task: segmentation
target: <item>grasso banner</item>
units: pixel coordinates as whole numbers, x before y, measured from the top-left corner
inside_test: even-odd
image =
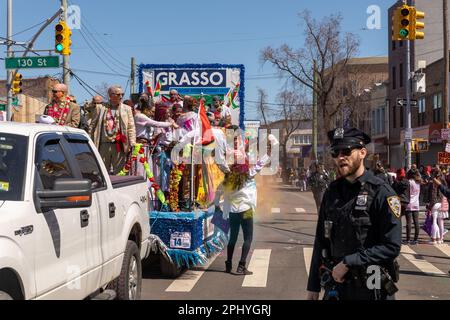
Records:
[[[198,96],[202,95],[207,96],[220,96],[230,108],[233,123],[243,128],[244,122],[244,90],[245,86],[244,79],[245,67],[241,65],[203,64],[185,64],[177,65],[155,64],[147,65],[141,64],[139,67],[139,88],[140,92],[145,92],[148,85],[151,87],[152,92],[158,92],[160,96],[168,95],[171,89],[176,89],[182,97],[185,95]]]

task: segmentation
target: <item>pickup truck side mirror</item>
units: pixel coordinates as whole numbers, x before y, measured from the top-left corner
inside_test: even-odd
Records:
[[[56,179],[52,190],[36,190],[36,194],[39,205],[42,211],[52,210],[53,209],[76,208],[85,208],[91,206],[92,200],[91,181],[87,179]]]

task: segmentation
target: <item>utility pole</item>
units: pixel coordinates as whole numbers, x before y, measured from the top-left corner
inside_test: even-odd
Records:
[[[406,129],[405,133],[406,155],[406,164],[407,170],[410,170],[412,165],[412,156],[411,152],[412,146],[412,135],[411,102],[411,58],[411,40],[406,39],[406,97]],[[412,0],[408,0],[408,5],[413,5]]]
[[[63,82],[69,89],[69,93],[70,91],[70,84],[69,59],[69,55],[63,55]],[[67,0],[61,0],[61,5],[63,9],[63,11],[61,15],[61,20],[66,21],[68,20],[67,12],[68,10],[68,5]]]
[[[13,57],[12,48],[12,43],[13,45],[12,38],[12,0],[7,0],[7,57]],[[11,88],[12,84],[12,77],[13,73],[12,70],[7,70],[7,82],[6,86],[7,92],[7,101],[6,120],[10,122],[12,115],[12,92]]]
[[[133,56],[131,59],[131,90],[131,94],[135,94],[135,82],[136,68],[135,59]]]
[[[444,118],[444,128],[448,128],[449,120],[449,74],[450,70],[449,61],[448,33],[448,5],[447,0],[443,0],[443,24],[444,50],[443,54],[444,64],[444,91],[443,96]]]
[[[317,148],[318,146],[318,116],[317,95],[317,91],[316,93],[317,85],[317,74],[316,70],[317,66],[316,62],[314,59],[313,72],[314,72],[313,77],[313,113],[313,144],[312,148],[313,158],[314,160],[318,160]]]

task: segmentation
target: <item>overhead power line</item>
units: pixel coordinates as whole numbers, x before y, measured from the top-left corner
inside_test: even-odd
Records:
[[[104,48],[97,40],[95,36],[91,34],[87,27],[86,29],[85,27],[86,31],[80,29],[80,32],[83,32],[86,37],[93,41],[93,46],[103,55],[105,59],[109,59],[109,62],[119,69],[128,71],[129,67],[124,64],[111,55],[109,51]]]
[[[78,72],[85,73],[96,74],[110,76],[115,76],[120,77],[129,78],[129,75],[113,73],[102,72],[100,71],[87,70],[75,68],[74,68],[71,70]]]
[[[16,33],[11,36],[14,37],[20,34],[24,33],[37,27],[43,24],[47,21],[47,19],[43,21],[28,28]]]
[[[97,45],[111,60],[115,62],[116,66],[117,66],[128,71],[129,70],[129,66],[118,59],[111,54],[110,50],[105,49],[104,47],[94,35],[95,34],[100,34],[95,29],[91,23],[86,19],[84,15],[80,17],[83,24],[84,29],[86,29],[86,32]],[[103,41],[103,42],[106,46],[107,47],[116,52],[117,55],[119,55],[117,51],[112,48],[102,37],[98,38]],[[93,29],[94,33],[90,31],[90,28]],[[71,4],[70,2],[69,0],[69,4]]]
[[[88,46],[89,46],[91,50],[104,65],[115,74],[118,75],[120,75],[117,71],[110,66],[105,60],[106,59],[102,59],[100,56],[94,49],[89,42],[81,29],[79,30],[81,31],[80,33]]]
[[[80,84],[83,88],[89,92],[89,94],[93,94],[90,92],[85,87],[85,86],[91,90],[93,92],[103,97],[103,95],[98,92],[98,91],[93,88],[82,79],[76,74],[75,74],[71,68],[62,68],[68,70],[70,75],[74,77]],[[105,96],[104,98],[106,98]]]

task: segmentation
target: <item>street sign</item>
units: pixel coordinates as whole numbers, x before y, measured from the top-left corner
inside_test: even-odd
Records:
[[[448,153],[450,153],[450,143],[447,143],[446,146],[445,151]]]
[[[438,155],[438,164],[441,165],[450,165],[450,153],[444,152],[439,152]]]
[[[0,111],[6,111],[6,104],[0,104]]]
[[[405,132],[405,140],[407,141],[412,140],[412,136],[413,134],[412,129],[406,129]]]
[[[450,129],[441,129],[441,139],[444,140],[449,140]]]
[[[402,106],[407,106],[407,99],[397,98],[397,105]],[[418,105],[418,101],[416,100],[411,99],[410,102],[411,107],[416,107]]]
[[[259,129],[261,126],[261,121],[257,120],[247,120],[249,121],[244,121],[244,124],[246,128],[250,128],[254,129],[252,128]]]
[[[5,69],[18,69],[41,68],[59,68],[60,65],[59,60],[59,56],[47,56],[43,57],[36,57],[14,58],[16,57],[10,58],[5,58]]]

